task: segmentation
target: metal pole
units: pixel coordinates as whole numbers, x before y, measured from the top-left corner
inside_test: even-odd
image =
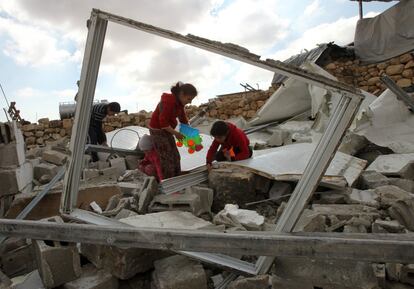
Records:
[[[360,19],[363,19],[363,1],[361,0],[359,0],[359,15]]]

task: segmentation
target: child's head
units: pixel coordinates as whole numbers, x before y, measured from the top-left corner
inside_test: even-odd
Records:
[[[223,121],[216,121],[213,125],[210,131],[211,136],[213,136],[215,140],[219,143],[224,143],[228,135],[229,131],[229,129],[227,123]]]
[[[112,116],[116,114],[117,113],[119,113],[121,108],[119,103],[117,102],[112,102],[108,104],[107,109],[107,114],[108,116]]]
[[[191,103],[193,99],[197,96],[198,93],[197,90],[192,84],[188,83],[177,82],[177,84],[171,87],[171,93],[175,95],[184,106]]]
[[[147,151],[151,151],[153,148],[153,143],[152,139],[150,135],[145,134],[140,138],[139,143],[138,145],[140,150],[145,152]]]

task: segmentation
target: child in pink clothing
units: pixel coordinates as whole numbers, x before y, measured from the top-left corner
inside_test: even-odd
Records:
[[[138,166],[139,170],[149,176],[154,176],[160,182],[163,178],[162,171],[159,157],[157,152],[154,147],[152,139],[150,135],[145,135],[141,137],[138,147],[145,153],[144,159],[139,162]]]

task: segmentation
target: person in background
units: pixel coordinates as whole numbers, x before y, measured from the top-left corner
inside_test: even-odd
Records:
[[[178,123],[177,117],[181,123],[188,124],[188,119],[184,109],[185,105],[190,104],[197,95],[197,90],[192,84],[179,82],[177,84],[171,87],[171,93],[164,93],[161,95],[161,99],[152,115],[149,125],[150,129],[150,135],[152,136],[155,149],[158,153],[161,165],[163,178],[166,179],[177,176],[181,174],[180,156],[176,144],[174,137],[181,141],[184,137],[181,133],[175,130]]]
[[[142,136],[140,140],[138,145],[140,150],[145,153],[144,159],[139,162],[138,165],[139,170],[149,176],[154,176],[159,181],[163,180],[163,176],[160,162],[158,154],[154,147],[153,141],[151,136],[146,134]]]
[[[250,146],[249,147],[250,142],[245,133],[234,125],[230,123],[222,121],[218,121],[213,124],[210,132],[211,136],[215,138],[209,149],[207,155],[207,166],[208,170],[211,170],[211,165],[214,160],[219,162],[224,161],[235,161],[247,159],[252,156],[252,150]],[[218,149],[220,145],[220,149]]]
[[[120,112],[121,108],[119,103],[115,102],[109,103],[101,103],[93,105],[92,110],[89,127],[88,136],[88,143],[95,145],[107,145],[107,141],[105,132],[103,130],[102,124],[105,117],[114,115]],[[98,157],[96,152],[92,152],[91,156],[93,162],[98,161]]]

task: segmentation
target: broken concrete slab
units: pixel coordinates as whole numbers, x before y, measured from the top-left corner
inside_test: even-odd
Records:
[[[22,166],[18,167],[11,167],[7,169],[0,169],[0,197],[13,194],[16,194],[20,192],[30,192],[32,188],[33,174],[33,168],[30,162],[25,162]]]
[[[410,164],[414,162],[414,153],[408,153],[406,154],[392,154],[379,156],[367,169],[371,171],[376,171],[386,176],[396,176],[404,178],[409,178],[407,179],[413,178],[412,172],[410,170]]]
[[[385,186],[382,186],[375,189],[376,194],[378,195],[380,203],[382,207],[387,208],[392,205],[395,201],[399,200],[403,200],[409,198],[414,198],[414,194],[412,194],[401,189],[395,186],[389,185]]]
[[[91,266],[83,266],[82,269],[82,275],[77,279],[67,283],[61,287],[64,289],[118,289],[119,285],[118,280],[114,277],[107,271],[103,270],[99,270]]]
[[[320,192],[315,192],[314,195],[313,203],[316,204],[342,204],[349,203],[349,196],[351,191],[348,187],[348,189],[338,190],[332,190]]]
[[[392,185],[399,187],[401,189],[414,194],[414,182],[413,180],[397,178],[389,178],[389,184]]]
[[[261,289],[268,288],[270,280],[269,279],[269,275],[258,275],[258,276],[247,278],[241,278],[234,281],[229,284],[228,289]]]
[[[192,213],[197,216],[202,214],[211,212],[211,208],[213,201],[213,195],[214,193],[212,189],[205,187],[193,187],[186,189],[185,193],[180,193],[165,195],[164,194],[155,196],[151,203],[149,207],[149,212],[153,212],[172,211],[176,210],[193,212]]]
[[[145,213],[148,211],[148,207],[153,199],[158,193],[159,187],[157,180],[153,177],[146,177],[144,180],[143,184],[139,193],[135,195],[135,199],[137,200],[138,206],[138,212],[141,213]]]
[[[36,256],[36,259],[42,281],[46,288],[54,288],[76,279],[80,277],[81,271],[80,256],[75,243],[63,243],[55,241],[32,240]],[[53,217],[51,218],[41,220],[47,222],[52,222],[63,223],[63,220],[59,217]]]
[[[117,157],[109,160],[110,164],[110,166],[117,169],[118,171],[119,176],[123,175],[127,169],[125,159],[121,157]]]
[[[326,230],[326,216],[308,209],[305,209],[299,219],[293,231],[294,232],[325,232]]]
[[[414,231],[414,199],[410,198],[408,199],[398,200],[394,202],[388,210],[389,215],[403,225],[410,231]]]
[[[372,207],[361,205],[354,205],[350,204],[338,205],[336,204],[332,205],[312,204],[312,210],[316,212],[324,215],[329,216],[333,215],[337,217],[341,220],[350,219],[355,216],[364,216],[371,217],[375,219],[380,216],[378,210]]]
[[[214,218],[213,222],[217,225],[224,225],[227,227],[239,227],[240,225],[247,230],[254,231],[261,231],[264,224],[264,217],[260,215],[255,211],[249,210],[239,209],[237,205],[227,204],[224,209],[217,214]]]
[[[58,173],[59,169],[59,167],[53,164],[45,163],[40,163],[40,164],[35,166],[33,169],[34,178],[37,180],[41,180],[39,179],[44,175],[48,175],[52,177],[52,178]]]
[[[12,289],[46,289],[40,277],[38,270],[36,270],[26,275],[21,281],[16,284],[13,284]]]
[[[64,164],[65,164],[66,161],[68,157],[67,155],[61,152],[52,150],[47,150],[43,152],[42,157],[43,161],[60,166]]]
[[[13,166],[21,166],[26,161],[25,156],[25,151],[24,142],[20,143],[12,142],[13,143],[4,144],[0,143],[0,168],[3,168]]]
[[[207,280],[205,272],[201,264],[184,256],[179,255],[175,255],[155,262],[155,269],[152,277],[154,288],[159,289],[207,289]]]
[[[370,206],[375,207],[379,207],[378,197],[379,199],[378,191],[374,190],[363,190],[353,189],[350,195],[349,196],[349,202],[352,204],[358,204]]]
[[[394,220],[389,220],[391,221],[377,219],[372,225],[372,233],[404,233],[405,231],[405,227],[401,225],[398,221]]]
[[[204,229],[211,228],[213,224],[200,218],[199,218],[188,212],[174,211],[167,211],[169,212],[149,213],[151,214],[132,216],[118,221],[137,227],[161,228],[180,229],[199,230]]]
[[[377,187],[387,185],[389,184],[389,179],[380,173],[375,171],[371,171],[367,170],[367,171],[362,172],[359,179],[360,184],[360,188],[365,190],[368,189],[374,189]]]

